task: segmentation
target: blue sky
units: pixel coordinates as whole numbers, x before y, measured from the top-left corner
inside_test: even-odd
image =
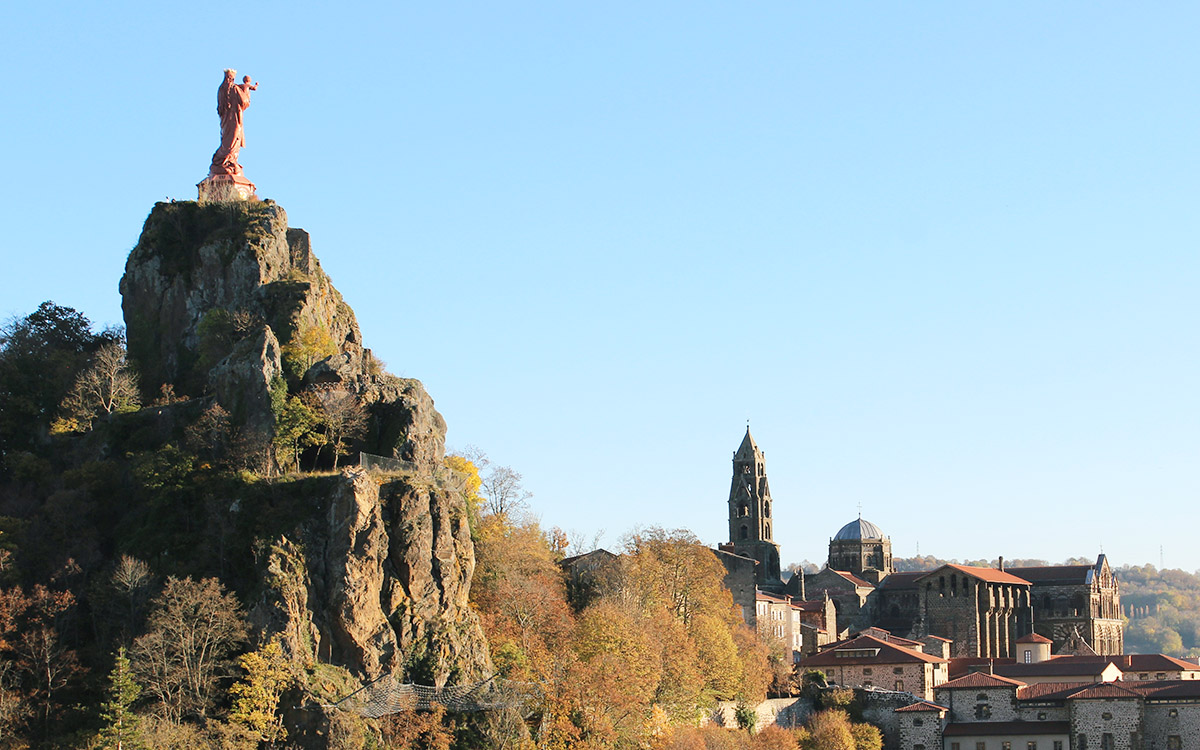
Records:
[[[0,316],[25,315],[45,298],[80,309],[99,324],[121,322],[117,281],[154,201],[192,198],[218,140],[214,93],[226,66],[261,82],[246,116],[245,172],[312,235],[316,253],[358,315],[367,342],[395,373],[423,379],[449,423],[451,446],[475,445],[523,473],[543,522],[615,542],[634,525],[688,526],[708,543],[723,541],[731,458],[748,420],[767,458],[784,561],[824,560],[828,538],[858,510],[892,536],[896,553],[963,558],[1092,556],[1102,547],[1115,563],[1155,563],[1200,569],[1200,550],[1185,533],[1200,492],[1198,170],[1195,30],[1200,12],[1194,3],[793,3],[452,3],[309,4],[18,3],[0,9],[0,69],[10,89],[2,104],[9,176],[0,188],[3,259]]]

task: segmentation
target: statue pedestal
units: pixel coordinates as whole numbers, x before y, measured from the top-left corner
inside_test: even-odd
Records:
[[[223,175],[210,175],[197,185],[198,189],[198,198],[201,203],[210,202],[221,202],[253,200],[257,198],[254,184],[241,175]]]

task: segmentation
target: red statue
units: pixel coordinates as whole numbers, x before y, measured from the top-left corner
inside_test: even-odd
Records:
[[[226,69],[224,79],[218,90],[217,101],[217,110],[221,125],[221,142],[218,150],[214,153],[210,169],[210,176],[225,175],[240,176],[243,170],[237,160],[240,149],[245,145],[243,122],[243,112],[250,104],[250,91],[257,90],[257,83],[252,84],[250,76],[245,76],[241,84],[234,84],[236,70]]]

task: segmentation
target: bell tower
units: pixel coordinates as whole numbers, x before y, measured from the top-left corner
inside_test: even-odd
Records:
[[[721,546],[743,556],[756,560],[756,583],[759,588],[769,591],[781,591],[784,585],[780,577],[780,552],[772,537],[773,509],[765,468],[765,458],[747,427],[745,436],[733,458],[733,474],[728,503],[729,525],[729,543]]]

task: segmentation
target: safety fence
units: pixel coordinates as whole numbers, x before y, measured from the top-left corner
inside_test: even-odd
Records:
[[[431,468],[425,465],[393,458],[359,452],[359,464],[363,469],[389,474],[395,474],[418,478],[426,478],[442,488],[460,492],[464,491],[466,487],[466,478],[458,472],[443,466]]]
[[[529,714],[541,699],[541,691],[533,684],[492,678],[467,685],[436,687],[401,682],[392,675],[384,675],[331,705],[336,708],[352,711],[368,718],[376,718],[404,711],[430,710],[437,704],[452,712],[459,713],[513,709]]]

